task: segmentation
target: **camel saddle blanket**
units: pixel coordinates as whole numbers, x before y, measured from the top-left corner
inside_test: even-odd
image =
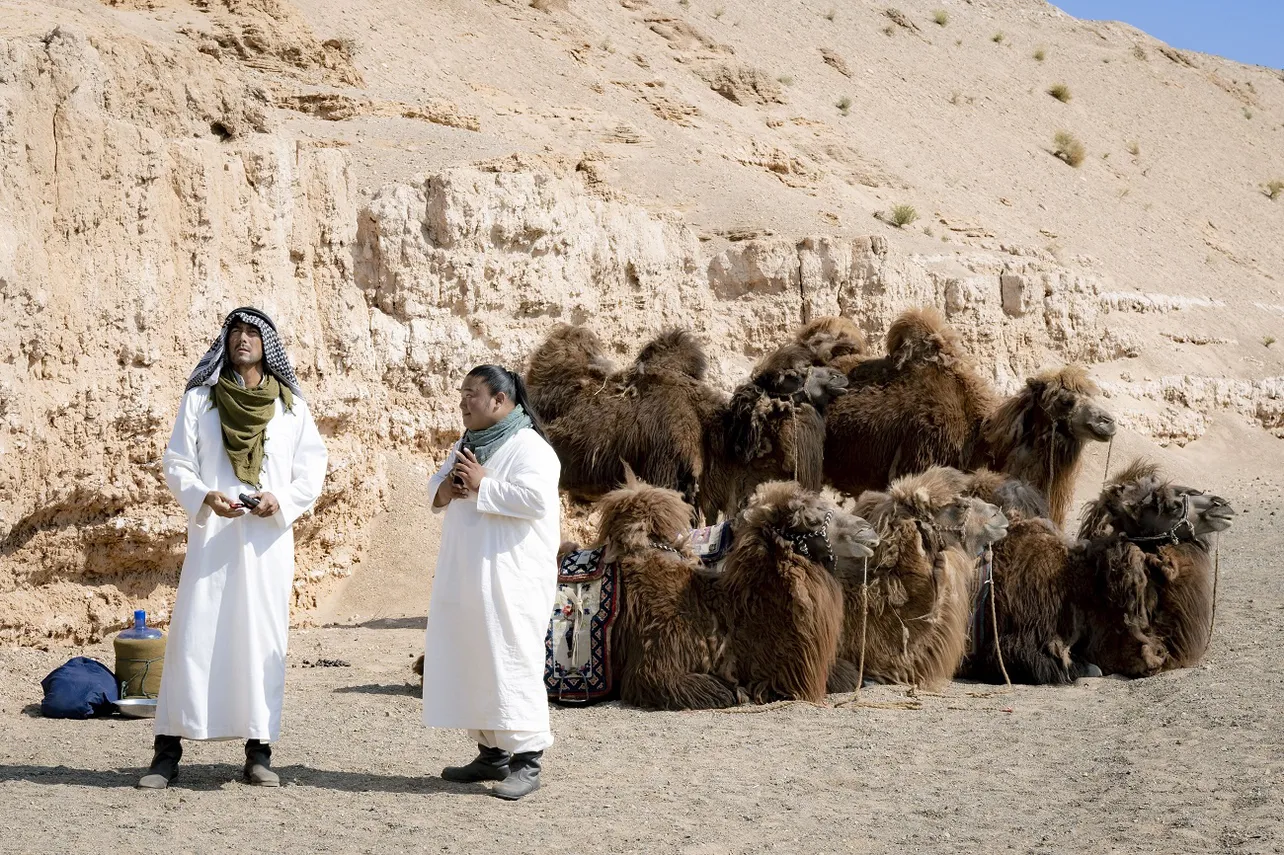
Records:
[[[611,632],[618,610],[620,595],[616,568],[603,560],[604,548],[571,552],[561,560],[554,606],[546,641],[545,684],[549,699],[561,703],[585,704],[606,698],[615,687],[611,665]]]
[[[725,521],[708,527],[692,530],[690,534],[690,544],[693,552],[706,566],[714,566],[720,564],[729,552],[733,541],[733,531],[731,525]]]

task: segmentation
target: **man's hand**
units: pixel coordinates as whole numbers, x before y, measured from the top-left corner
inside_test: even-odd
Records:
[[[259,492],[251,495],[260,500],[259,504],[250,511],[253,515],[264,518],[272,516],[279,511],[280,507],[279,502],[273,494],[269,492]]]
[[[441,482],[433,498],[433,506],[439,508],[444,507],[448,505],[452,499],[456,497],[456,486],[453,481],[453,477],[449,477]]]
[[[217,516],[225,518],[236,518],[245,514],[246,510],[220,491],[210,491],[206,496],[204,502]]]
[[[473,452],[465,447],[460,454],[453,471],[453,478],[463,482],[463,495],[474,493],[478,490],[482,480],[485,476],[485,471]],[[461,493],[455,493],[456,497],[460,497]]]

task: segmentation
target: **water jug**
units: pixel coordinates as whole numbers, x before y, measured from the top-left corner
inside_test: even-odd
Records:
[[[158,629],[146,626],[146,610],[135,610],[134,615],[134,625],[117,634],[114,640],[116,663],[115,672],[121,698],[137,697],[154,698],[158,696],[163,664],[165,645],[165,635]]]

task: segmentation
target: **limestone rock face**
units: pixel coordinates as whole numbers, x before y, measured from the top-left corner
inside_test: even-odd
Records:
[[[358,548],[356,523],[377,509],[381,475],[367,449],[369,400],[379,395],[366,301],[352,283],[350,254],[356,226],[345,161],[339,153],[270,134],[263,98],[205,54],[119,37],[102,40],[62,25],[40,39],[11,39],[0,46],[0,284],[0,421],[0,641],[92,637],[121,624],[134,604],[164,613],[181,565],[186,521],[165,487],[159,465],[187,374],[208,346],[228,309],[245,303],[261,306],[276,319],[331,451],[331,475],[317,511],[299,526],[298,603],[310,604],[310,581],[344,572]]]
[[[165,488],[159,465],[186,378],[231,307],[254,303],[275,317],[331,452],[330,474],[317,510],[297,524],[296,617],[304,617],[332,580],[360,570],[369,519],[381,509],[385,483],[380,454],[391,451],[437,460],[458,434],[456,387],[470,366],[493,361],[521,370],[531,349],[555,322],[588,323],[625,363],[647,338],[668,327],[692,328],[708,345],[712,382],[728,389],[809,317],[842,312],[859,321],[876,349],[897,313],[925,303],[941,307],[1003,391],[1046,365],[1078,360],[1104,367],[1134,358],[1162,335],[1185,348],[1209,344],[1169,320],[1227,305],[1209,296],[1144,294],[1113,284],[1091,258],[1062,259],[1048,250],[999,245],[913,253],[884,236],[785,236],[729,230],[730,240],[699,233],[676,217],[654,213],[607,186],[601,158],[521,158],[443,169],[357,197],[346,151],[281,127],[316,104],[340,105],[329,125],[352,113],[394,114],[406,105],[362,93],[291,93],[300,86],[357,85],[361,79],[343,42],[317,40],[288,5],[274,0],[198,3],[204,22],[171,39],[147,39],[120,28],[105,35],[65,21],[58,5],[19,0],[24,26],[0,38],[0,476],[0,642],[86,641],[122,626],[135,606],[165,617],[183,558],[186,519]],[[1122,423],[1165,444],[1199,438],[1219,411],[1284,435],[1284,387],[1279,379],[1202,376],[1162,353],[1158,370],[1116,372],[1102,387]],[[648,33],[695,52],[700,63],[725,65],[733,52],[674,19],[648,18]],[[432,123],[471,134],[480,120],[444,108]],[[783,181],[808,177],[768,149],[763,163]],[[750,73],[733,78],[772,104],[777,90]]]

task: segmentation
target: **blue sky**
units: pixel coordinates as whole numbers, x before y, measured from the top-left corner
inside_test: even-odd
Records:
[[[1124,21],[1175,47],[1219,55],[1244,63],[1284,68],[1284,0],[1050,0],[1055,6],[1078,18]]]

